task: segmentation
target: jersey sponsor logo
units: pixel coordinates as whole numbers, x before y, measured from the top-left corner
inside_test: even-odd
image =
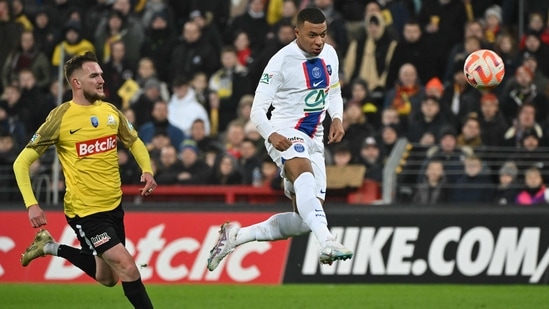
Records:
[[[111,238],[106,232],[103,233],[90,238],[92,243],[93,243],[94,247],[97,247],[103,244],[108,242]]]
[[[97,117],[98,116],[92,116],[90,119],[91,123],[93,127],[98,127],[99,123],[99,121]]]
[[[269,84],[271,79],[272,79],[273,74],[272,76],[272,74],[264,73],[263,74],[259,82],[265,84]]]
[[[326,96],[327,98],[329,88],[327,89],[316,89],[309,92],[305,97],[305,102],[306,108],[303,110],[306,112],[312,112],[319,111],[323,110],[326,104]]]
[[[294,136],[295,137],[289,137],[288,140],[293,143],[303,143],[305,142],[303,138]]]
[[[40,139],[41,135],[37,133],[36,134],[35,132],[31,138],[29,143],[32,144],[33,144],[37,143]]]
[[[79,157],[83,157],[95,154],[106,152],[116,148],[117,146],[116,135],[111,135],[113,136],[108,136],[97,139],[90,140],[76,143],[76,151]]]
[[[294,146],[294,150],[299,153],[301,153],[305,151],[305,147],[301,144],[295,144]]]
[[[315,88],[323,82],[325,80],[321,80],[317,82],[313,82],[313,87],[315,87]]]
[[[71,129],[69,132],[71,135],[77,132],[83,128],[79,128],[74,130]]]

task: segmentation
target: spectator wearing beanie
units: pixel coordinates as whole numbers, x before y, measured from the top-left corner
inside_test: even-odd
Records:
[[[518,169],[514,161],[508,161],[503,164],[499,170],[498,177],[498,183],[494,197],[494,202],[500,205],[505,205],[514,204],[515,199],[519,191],[519,186],[517,182]]]

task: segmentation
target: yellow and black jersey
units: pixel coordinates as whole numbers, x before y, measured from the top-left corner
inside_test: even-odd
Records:
[[[138,138],[137,132],[122,113],[112,104],[98,100],[93,105],[83,106],[70,101],[64,103],[52,110],[46,120],[36,132],[26,147],[33,149],[40,155],[44,153],[50,145],[55,145],[63,168],[66,186],[66,193],[64,198],[65,214],[69,217],[78,216],[82,217],[95,213],[114,209],[120,204],[122,196],[117,150],[117,143],[120,142],[133,153],[144,172],[151,172],[150,162],[143,143]],[[22,189],[23,196],[28,207],[30,203],[34,203],[34,197],[26,197]],[[137,144],[144,147],[133,147]]]

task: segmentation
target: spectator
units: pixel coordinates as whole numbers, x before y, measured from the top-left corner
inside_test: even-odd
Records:
[[[4,85],[17,82],[19,72],[23,69],[31,69],[36,79],[37,86],[45,91],[49,85],[51,78],[51,69],[49,60],[44,53],[40,51],[40,47],[35,42],[34,36],[32,31],[23,31],[21,35],[19,43],[15,49],[10,53],[3,66],[2,77],[2,81]]]
[[[195,96],[197,101],[207,110],[208,114],[210,113],[210,99],[213,95],[208,86],[208,76],[203,72],[198,72],[194,74],[194,75],[191,81],[191,86],[195,92]]]
[[[484,31],[486,42],[490,45],[488,46],[493,46],[495,42],[497,37],[500,33],[502,29],[501,28],[503,20],[502,19],[502,10],[500,6],[495,4],[486,9],[484,16],[484,23],[485,21]]]
[[[250,46],[252,53],[256,53],[262,50],[265,45],[265,39],[271,28],[267,22],[265,15],[265,2],[261,0],[250,0],[249,3],[248,9],[244,14],[237,16],[229,23],[224,35],[227,43],[228,44],[232,42],[238,32],[243,31],[247,33],[250,41]]]
[[[200,158],[205,159],[205,154],[209,152],[217,153],[225,151],[223,145],[217,140],[206,134],[205,122],[201,119],[197,119],[192,122],[190,133],[190,137],[196,144],[199,150]]]
[[[464,122],[461,128],[461,133],[457,137],[457,146],[466,146],[472,148],[476,152],[482,149],[484,145],[481,135],[480,124],[476,114],[472,114]]]
[[[360,148],[366,137],[374,134],[374,128],[368,123],[360,105],[355,103],[346,103],[343,118],[343,127],[346,133],[341,142],[346,142],[349,146],[353,158],[357,158],[359,156]],[[333,150],[338,144],[326,146],[329,150]]]
[[[182,131],[186,136],[190,136],[190,131],[192,124],[196,119],[200,119],[204,122],[206,135],[210,135],[210,124],[208,115],[205,108],[196,100],[196,96],[194,90],[190,87],[189,80],[182,75],[174,80],[173,85],[173,94],[168,104],[168,120]]]
[[[158,75],[154,62],[150,58],[144,57],[139,60],[137,69],[135,79],[140,88],[135,95],[133,100],[137,99],[143,92],[146,85],[149,80],[153,80],[159,84],[159,90],[160,96],[162,100],[167,101],[170,99],[170,94],[168,86],[165,82],[160,79],[160,75]]]
[[[434,77],[429,80],[426,83],[424,88],[425,96],[433,96],[439,99],[439,101],[442,97],[444,93],[444,86],[441,81],[438,77]]]
[[[18,103],[29,112],[28,117],[28,122],[25,121],[27,136],[30,140],[31,136],[46,119],[51,110],[57,106],[46,100],[44,91],[38,87],[33,71],[29,69],[22,69],[19,73],[18,83],[21,90],[21,96]]]
[[[25,125],[20,120],[15,117],[8,115],[7,111],[2,103],[0,103],[0,135],[9,135],[13,137],[15,144],[17,153],[25,146],[28,141],[28,137],[26,131]]]
[[[385,29],[385,23],[380,13],[373,13],[365,16],[365,28],[360,37],[355,40],[351,41],[345,58],[345,65],[343,71],[345,75],[345,81],[351,81],[358,77],[363,79],[368,83],[370,92],[372,97],[378,100],[382,100],[384,94],[387,81],[386,79],[389,71],[389,67],[397,42]]]
[[[523,58],[523,62],[522,62],[524,66],[530,69],[530,71],[534,73],[533,80],[534,85],[536,86],[536,90],[544,95],[546,98],[549,97],[549,77],[545,76],[538,68],[538,61],[536,57],[532,55],[528,55]]]
[[[463,62],[454,65],[453,82],[449,83],[444,89],[444,93],[440,101],[442,107],[445,112],[450,123],[456,127],[460,126],[470,113],[479,113],[480,111],[479,105],[481,94],[478,90],[470,86],[467,82],[463,73]]]
[[[523,135],[529,133],[527,132],[535,131],[536,135],[541,139],[545,139],[542,127],[535,121],[537,112],[535,106],[529,103],[525,103],[519,107],[517,117],[512,126],[508,128],[504,135],[502,144],[503,146],[519,148],[521,147],[521,142]]]
[[[526,32],[522,34],[519,44],[519,49],[522,50],[526,47],[526,39],[529,33],[538,35],[544,45],[549,45],[549,30],[546,26],[544,15],[543,13],[534,11],[529,14],[528,19],[528,23],[527,27]]]
[[[171,53],[176,40],[175,34],[174,30],[169,27],[168,15],[164,12],[156,12],[152,15],[150,23],[145,30],[144,42],[141,48],[141,62],[144,56],[153,62],[157,72],[158,78],[162,81],[167,81],[170,79],[171,59]]]
[[[444,80],[445,84],[451,83],[454,79],[454,73],[458,71],[463,72],[463,65],[468,56],[475,51],[479,50],[483,47],[482,42],[478,37],[474,36],[466,37],[463,44],[463,49],[451,54],[448,58],[446,64],[446,68]]]
[[[522,171],[526,170],[530,167],[535,167],[539,169],[542,174],[542,178],[544,178],[544,181],[549,178],[549,166],[545,158],[546,156],[546,150],[540,147],[540,139],[535,130],[532,130],[524,133],[521,141],[522,147],[514,152],[509,158],[515,161],[518,169]]]
[[[210,46],[214,47],[215,50],[221,50],[223,47],[223,40],[219,31],[214,22],[212,13],[203,11],[198,9],[192,11],[189,16],[189,20],[197,24],[202,34],[202,40],[204,41]]]
[[[370,179],[376,181],[381,184],[382,183],[382,179],[384,163],[382,159],[378,143],[374,137],[368,136],[364,141],[360,150],[360,154],[358,158],[358,162],[366,167],[366,171],[364,177],[366,179]]]
[[[333,164],[334,166],[343,167],[347,166],[353,163],[353,156],[347,142],[341,142],[343,143],[338,143],[336,147],[334,147],[333,152]]]
[[[103,27],[99,27],[95,30],[93,43],[96,48],[96,52],[100,63],[106,63],[110,60],[112,52],[111,47],[112,43],[122,40],[127,35],[126,22],[123,15],[120,11],[112,10],[108,12],[106,23],[103,24]],[[130,45],[129,48],[136,48]],[[127,43],[126,39],[123,43]]]
[[[509,126],[506,121],[505,118],[499,109],[499,101],[496,95],[492,93],[484,93],[481,98],[480,102],[481,112],[479,115],[479,119],[482,141],[487,147],[502,146],[502,138]]]
[[[274,54],[284,46],[288,44],[295,39],[294,24],[287,22],[285,23],[280,23],[277,29],[276,34],[273,38],[267,39],[265,44],[265,48],[260,51],[255,53],[255,58],[253,62],[249,65],[250,77],[252,84],[252,89],[256,86],[261,77],[261,75],[269,60]]]
[[[205,72],[208,76],[212,74],[220,67],[219,62],[219,55],[215,48],[207,43],[202,37],[201,31],[198,25],[195,22],[189,21],[184,25],[181,37],[179,37],[172,50],[170,61],[171,65],[171,78],[173,79],[179,76],[192,76],[198,72]]]
[[[436,97],[426,97],[421,100],[420,112],[411,122],[408,129],[408,139],[413,143],[418,143],[424,146],[428,146],[433,145],[436,141],[436,136],[447,123],[446,119],[441,111],[440,104]]]
[[[54,25],[50,17],[50,14],[47,8],[40,8],[36,13],[34,19],[34,24],[33,33],[35,37],[36,45],[41,47],[42,52],[45,54],[48,60],[52,58],[53,51],[56,44],[60,38],[61,34],[60,29]]]
[[[161,148],[159,158],[156,163],[157,168],[155,172],[155,178],[158,184],[171,185],[176,184],[178,179],[178,175],[183,171],[182,162],[178,159],[177,155],[178,155],[176,148],[172,145],[168,145]]]
[[[121,177],[121,183],[124,185],[139,184],[135,181],[139,179],[141,171],[137,163],[133,157],[126,148],[119,146],[117,147],[118,157],[118,161]]]
[[[417,185],[412,198],[413,203],[428,205],[438,205],[447,202],[449,193],[448,185],[446,179],[443,164],[441,161],[435,160],[430,160],[427,164],[424,175]]]
[[[400,134],[397,126],[393,124],[383,126],[380,132],[380,150],[383,163],[389,157],[398,139]]]
[[[517,165],[512,161],[508,161],[503,164],[499,170],[498,184],[496,189],[494,201],[496,203],[499,205],[505,205],[514,204],[519,191],[519,186],[517,182],[518,170]]]
[[[399,72],[398,80],[396,84],[386,92],[384,107],[386,108],[391,107],[397,110],[400,116],[404,118],[413,118],[420,114],[420,107],[424,90],[422,85],[419,82],[416,68],[412,64],[406,63],[400,67]]]
[[[16,188],[15,175],[14,177],[12,166],[16,159],[18,155],[18,147],[17,147],[13,136],[9,135],[8,132],[2,132],[0,135],[0,189],[0,199],[5,202],[8,201],[14,201],[18,198],[20,198],[19,194],[17,194],[16,190],[9,190],[12,188]]]
[[[540,205],[547,205],[549,201],[549,192],[543,180],[540,170],[536,167],[531,167],[525,171],[525,178],[524,182],[527,188],[522,189],[518,194],[515,201],[517,204],[525,206]]]
[[[232,47],[227,47],[222,49],[221,54],[221,59],[222,67],[213,74],[209,80],[209,88],[219,99],[219,106],[210,105],[212,110],[218,110],[218,123],[211,125],[217,127],[217,132],[224,132],[231,121],[237,118],[237,113],[239,101],[244,95],[253,93],[246,67],[239,65],[236,50]]]
[[[515,37],[511,33],[505,32],[497,36],[494,45],[494,50],[501,58],[504,64],[505,70],[505,74],[501,83],[501,85],[493,90],[495,92],[499,95],[505,89],[512,78],[515,74],[516,69],[520,64],[520,57],[518,53],[518,49],[515,41]]]
[[[166,101],[159,100],[154,103],[153,108],[151,114],[151,120],[145,123],[139,127],[139,135],[142,140],[150,151],[153,148],[152,141],[154,134],[159,131],[165,131],[169,137],[171,145],[180,145],[183,141],[185,136],[181,130],[170,123],[168,119],[168,109]]]
[[[463,169],[463,161],[465,157],[473,155],[473,150],[468,147],[461,147],[457,146],[456,133],[452,127],[446,127],[441,130],[438,139],[438,145],[430,147],[427,152],[425,161],[419,174],[422,175],[427,162],[434,159],[441,161],[443,164],[446,177],[449,184],[453,184],[462,173]]]
[[[22,0],[12,0],[12,8],[13,18],[15,22],[19,23],[23,26],[23,30],[26,31],[31,31],[31,33],[33,29],[33,25],[30,19],[25,11],[25,5]]]
[[[149,146],[149,153],[151,157],[151,159],[158,161],[160,157],[161,151],[164,147],[172,145],[168,135],[166,131],[163,130],[155,131],[152,141]]]
[[[237,160],[231,154],[225,153],[217,157],[215,162],[213,168],[208,184],[215,185],[237,185],[242,184],[242,175]]]
[[[194,141],[190,140],[186,140],[181,144],[179,152],[183,167],[177,175],[177,183],[185,185],[200,185],[207,184],[211,174],[211,169],[203,160],[199,158],[199,151]]]
[[[135,115],[135,125],[138,129],[144,124],[152,120],[151,114],[153,109],[154,103],[162,100],[160,93],[161,84],[157,79],[153,78],[147,80],[144,85],[137,99],[131,104],[130,108],[134,111]],[[172,124],[174,123],[170,121]]]
[[[63,27],[63,40],[56,45],[53,52],[51,61],[54,77],[57,73],[60,65],[65,63],[69,59],[74,56],[89,51],[95,52],[95,46],[88,40],[83,38],[82,33],[81,24],[74,21],[70,21]],[[63,49],[64,58],[61,60],[61,50]]]
[[[139,18],[132,10],[132,6],[129,0],[114,0],[110,12],[100,20],[95,29],[95,37],[100,39],[96,41],[98,52],[103,52],[102,43],[107,41],[101,38],[105,36],[124,41],[124,42],[127,47],[127,59],[129,62],[134,64],[138,62],[141,57],[140,53],[144,38],[144,29]],[[112,21],[118,17],[119,22]],[[102,59],[104,58],[103,53],[101,53]]]
[[[435,76],[435,70],[432,56],[434,48],[426,43],[421,27],[417,20],[411,19],[404,24],[403,37],[399,41],[395,49],[391,62],[387,79],[387,85],[391,86],[398,81],[398,70],[406,63],[411,63],[417,70],[418,77],[421,84],[425,83]]]
[[[381,116],[381,127],[392,125],[396,128],[398,133],[403,132],[405,127],[402,123],[400,118],[398,114],[398,111],[393,108],[387,108],[382,111]]]
[[[10,52],[12,52],[16,47],[23,31],[23,27],[12,19],[12,15],[9,0],[0,0],[0,42],[3,42],[0,46],[0,64],[5,64]],[[3,87],[7,86],[4,83]]]
[[[261,161],[258,155],[258,151],[255,144],[252,140],[248,139],[244,139],[240,145],[240,155],[239,164],[242,177],[242,183],[244,184],[251,185],[253,181],[253,174],[255,169],[261,169]]]
[[[242,143],[245,138],[244,127],[244,122],[235,120],[228,124],[228,126],[224,137],[225,151],[232,155],[237,159],[241,158],[240,157],[240,147]]]
[[[472,155],[465,158],[464,163],[464,169],[465,173],[458,178],[453,186],[453,189],[450,195],[449,201],[457,203],[481,203],[492,202],[494,195],[494,185],[488,171],[480,158]]]
[[[428,45],[434,47],[433,62],[435,63],[434,67],[440,70],[434,74],[440,78],[444,76],[444,72],[445,64],[449,56],[454,45],[458,44],[464,39],[464,27],[466,20],[466,16],[465,7],[462,1],[456,0],[437,0],[433,1],[424,1],[418,14],[418,20],[424,31],[425,38]],[[480,25],[479,30],[482,35],[482,26]]]
[[[525,47],[519,51],[523,57],[530,56],[535,56],[538,61],[538,68],[545,76],[549,76],[549,59],[547,56],[549,53],[549,46],[542,44],[540,37],[535,32],[529,31],[526,34]]]
[[[533,82],[534,73],[529,68],[524,65],[518,67],[515,74],[516,80],[516,84],[506,89],[501,102],[501,109],[508,123],[512,123],[515,118],[518,114],[519,107],[528,103],[533,105],[536,111],[536,116],[535,120],[538,122],[544,121],[549,111],[549,107],[547,105],[547,97],[542,93],[540,93]]]
[[[378,128],[380,127],[381,119],[381,112],[383,109],[381,105],[376,103],[369,95],[368,87],[367,82],[359,78],[353,81],[350,86],[350,94],[348,99],[345,104],[346,105],[357,104],[360,108],[365,116],[366,122],[372,125],[373,127]]]
[[[110,44],[110,56],[108,61],[103,66],[103,77],[105,81],[104,89],[105,91],[105,95],[109,98],[110,102],[120,109],[123,107],[128,107],[133,96],[136,90],[131,87],[127,87],[129,82],[135,86],[135,82],[133,81],[135,69],[128,60],[126,56],[127,47],[123,41],[115,41]],[[126,88],[130,91],[125,91]]]
[[[334,40],[333,46],[340,57],[346,54],[349,43],[345,21],[342,16],[338,11],[334,9],[334,0],[314,0],[314,6],[322,11],[326,17],[328,29],[328,32]]]
[[[247,68],[254,60],[255,55],[253,55],[250,46],[250,42],[247,33],[242,31],[236,35],[234,40],[233,45],[236,51],[238,62],[242,66]]]

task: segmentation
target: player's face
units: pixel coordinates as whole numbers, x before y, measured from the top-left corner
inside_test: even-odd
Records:
[[[303,25],[296,28],[295,32],[297,39],[297,43],[300,48],[304,51],[314,56],[318,56],[321,52],[323,48],[326,41],[327,35],[327,26],[326,22],[319,24],[315,24],[305,21]]]
[[[100,67],[98,63],[94,62],[87,62],[82,65],[82,69],[79,73],[77,79],[77,85],[82,89],[84,96],[88,102],[92,103],[97,100],[101,100],[105,98],[105,95],[103,87],[104,83],[104,79],[102,77],[103,72]]]

